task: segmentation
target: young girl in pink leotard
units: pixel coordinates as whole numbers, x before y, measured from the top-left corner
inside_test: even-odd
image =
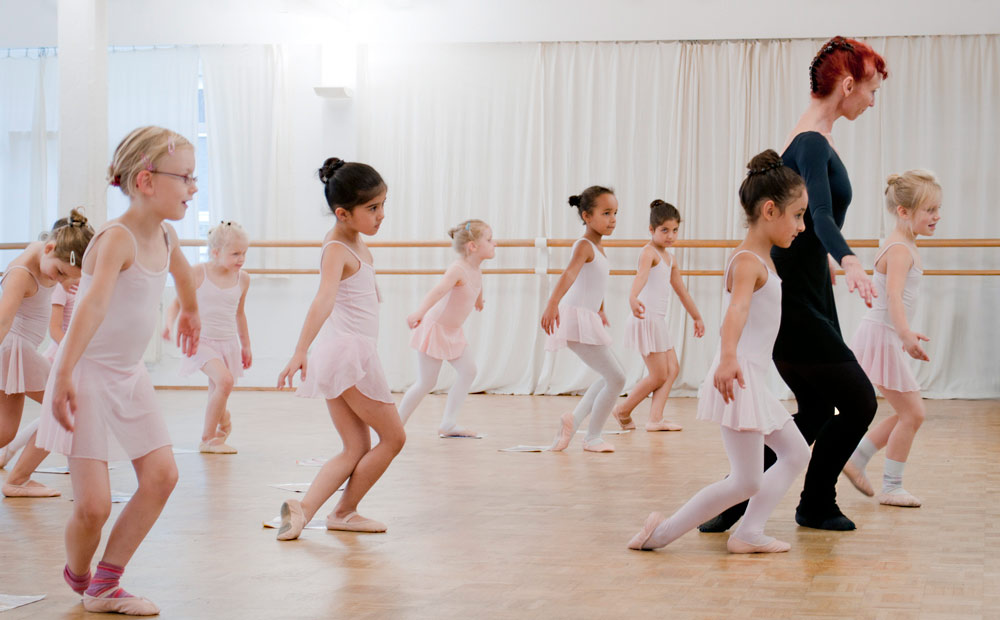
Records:
[[[613,409],[613,415],[624,430],[636,429],[630,415],[635,407],[652,392],[652,399],[645,431],[682,431],[682,426],[663,418],[663,411],[672,386],[679,372],[679,365],[672,341],[669,335],[666,320],[669,298],[668,284],[672,287],[693,320],[695,337],[703,337],[705,328],[700,313],[685,286],[673,255],[667,248],[675,244],[681,219],[680,214],[674,206],[661,200],[654,200],[650,205],[650,225],[651,241],[642,250],[629,299],[632,315],[628,316],[625,332],[625,347],[639,351],[642,356],[649,372],[631,391],[625,401]]]
[[[480,312],[483,308],[481,261],[494,257],[496,244],[493,240],[491,228],[481,220],[468,220],[451,229],[448,234],[453,240],[453,247],[461,256],[448,269],[441,280],[425,297],[418,309],[407,317],[407,323],[413,331],[410,344],[417,352],[418,366],[418,379],[406,392],[399,406],[399,414],[404,425],[419,403],[435,387],[443,360],[448,362],[456,369],[457,377],[449,392],[439,432],[441,437],[462,437],[475,436],[477,432],[457,426],[458,411],[476,374],[475,362],[462,330],[462,325],[474,307]]]
[[[783,164],[779,155],[770,149],[754,157],[748,165],[749,173],[740,188],[740,201],[748,219],[748,235],[730,256],[724,271],[724,296],[728,304],[721,330],[720,348],[699,392],[698,418],[719,423],[732,470],[729,476],[702,489],[668,519],[656,511],[648,516],[644,526],[628,543],[629,549],[648,550],[663,547],[725,508],[749,498],[749,508],[726,545],[731,553],[768,553],[789,551],[791,545],[763,534],[766,521],[797,475],[806,467],[811,452],[787,410],[767,388],[767,372],[772,366],[771,353],[780,322],[782,288],[769,254],[773,246],[788,247],[803,229],[808,198],[802,178]],[[765,472],[763,461],[765,444],[777,453],[777,462]]]
[[[281,505],[281,524],[277,536],[278,540],[295,540],[322,505],[347,481],[343,495],[326,521],[326,529],[373,533],[386,531],[386,525],[358,514],[357,506],[405,444],[405,433],[377,354],[379,296],[371,254],[360,235],[375,235],[383,219],[387,188],[381,176],[369,165],[328,158],[318,172],[324,185],[327,202],[337,221],[325,237],[321,251],[320,286],[306,316],[295,352],[278,379],[278,386],[291,385],[295,372],[301,372],[302,380],[297,396],[325,399],[330,416],[342,440],[343,451],[325,463],[301,501],[290,499]],[[371,447],[371,428],[380,436],[377,446]]]
[[[244,308],[250,281],[249,275],[242,271],[249,244],[248,236],[240,225],[234,222],[221,222],[208,232],[208,244],[211,260],[194,268],[194,273],[202,330],[197,354],[181,360],[180,375],[188,375],[200,370],[209,378],[208,401],[199,452],[215,454],[235,454],[237,450],[225,442],[232,430],[231,416],[226,404],[237,380],[252,363],[248,325]],[[175,299],[167,313],[167,324],[163,333],[164,339],[170,340],[170,328],[180,309],[179,301]]]
[[[915,240],[918,235],[932,236],[940,218],[941,188],[933,174],[924,170],[912,170],[900,175],[889,175],[886,191],[886,205],[897,224],[875,259],[873,280],[877,294],[875,301],[856,332],[851,346],[862,368],[896,412],[873,427],[861,441],[842,471],[863,494],[872,496],[874,491],[865,473],[865,467],[876,452],[885,446],[886,454],[882,489],[877,499],[883,506],[918,507],[922,502],[902,487],[903,472],[914,437],[925,417],[920,389],[904,355],[923,361],[930,361],[920,342],[929,338],[912,330],[909,324],[913,317],[923,271]]]
[[[67,561],[63,575],[70,587],[82,596],[85,610],[150,616],[160,611],[153,602],[128,593],[118,584],[125,567],[157,519],[178,479],[169,435],[142,357],[156,326],[167,273],[173,276],[182,308],[178,321],[178,341],[185,355],[196,351],[200,328],[191,269],[179,247],[176,233],[164,220],[181,220],[196,190],[194,147],[178,133],[158,127],[144,127],[131,131],[116,148],[109,170],[109,182],[127,194],[131,204],[122,216],[105,224],[96,234],[82,262],[82,274],[75,313],[48,380],[37,441],[38,446],[67,455],[75,501],[65,534]],[[89,571],[100,542],[102,529],[112,510],[107,462],[123,452],[133,465],[139,486],[115,522],[94,576]]]
[[[4,291],[0,300],[0,447],[0,467],[4,467],[18,449],[26,447],[2,486],[3,495],[9,497],[57,497],[59,492],[31,479],[31,474],[49,453],[34,446],[38,420],[32,422],[15,435],[22,415],[25,396],[41,403],[51,364],[37,349],[44,338],[52,307],[50,300],[55,290],[79,277],[82,257],[94,232],[80,212],[74,208],[69,218],[62,219],[42,240],[31,244],[9,264],[0,282]]]

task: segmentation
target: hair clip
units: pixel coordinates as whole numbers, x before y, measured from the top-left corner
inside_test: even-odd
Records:
[[[145,164],[146,170],[153,172],[154,168],[151,161],[149,157],[144,153],[142,156],[142,160]]]
[[[75,250],[71,250],[70,255],[70,265],[72,266],[76,266],[76,259]]]
[[[470,231],[471,229],[471,221],[467,221],[464,228],[465,228],[466,231]]]
[[[175,140],[173,136],[171,136],[168,140],[167,144],[167,148],[168,154],[172,155],[174,153],[175,149]]]
[[[120,187],[121,185],[121,176],[120,174],[116,174],[111,180],[110,185],[114,187]]]

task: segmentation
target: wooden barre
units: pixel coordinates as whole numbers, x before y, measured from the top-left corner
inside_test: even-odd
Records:
[[[956,238],[954,239],[921,239],[916,242],[919,247],[987,248],[1000,247],[1000,239],[990,238]],[[371,248],[450,248],[452,243],[443,241],[372,241],[365,242]],[[730,248],[738,245],[741,240],[707,239],[680,239],[673,246],[680,248]],[[250,247],[263,248],[318,248],[322,246],[321,241],[265,240],[250,241]],[[649,242],[645,239],[605,239],[602,244],[607,247],[622,248],[641,248]],[[498,247],[525,248],[535,248],[534,239],[508,239],[497,241]],[[846,241],[849,246],[859,248],[877,248],[880,240],[872,239],[853,239]],[[546,247],[571,247],[577,239],[546,239]],[[0,243],[0,250],[24,250],[29,242]],[[179,240],[182,247],[201,247],[206,245],[207,241],[196,239]]]

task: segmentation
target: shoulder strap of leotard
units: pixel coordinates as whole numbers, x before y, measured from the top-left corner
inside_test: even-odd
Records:
[[[338,240],[331,240],[325,243],[324,243],[321,249],[321,264],[322,262],[322,257],[325,253],[326,249],[333,244],[337,244],[342,246],[348,250],[361,264],[370,264],[365,262],[351,247],[344,243]]]
[[[43,288],[40,283],[38,279],[31,270],[26,267],[22,265],[10,265],[0,278],[0,282],[6,279],[7,275],[14,269],[22,269],[28,273],[32,278],[36,285],[36,293]]]
[[[121,228],[127,232],[132,241],[134,253],[133,260],[135,260],[138,255],[138,245],[135,236],[129,228],[119,222],[114,222],[107,225],[97,232],[91,240],[87,247],[81,260],[81,265],[89,253],[95,246],[98,238],[107,231],[113,228]],[[169,236],[167,241],[168,249],[168,262],[169,260]]]
[[[888,244],[878,252],[873,262],[873,270],[875,265],[881,257],[885,255],[889,248],[896,245],[902,245],[907,247],[907,249],[911,254],[911,256],[916,265],[917,257],[913,254],[913,250],[904,242],[897,241]]]
[[[749,250],[744,249],[737,252],[732,255],[729,260],[724,271],[724,289],[728,291],[729,289],[728,282],[728,278],[731,267],[737,256],[745,253],[750,254],[756,258],[765,267],[765,271],[769,269],[765,261],[755,253]]]
[[[662,261],[666,263],[668,270],[671,270],[674,264],[675,258],[666,248],[662,253],[654,249],[660,256]]]

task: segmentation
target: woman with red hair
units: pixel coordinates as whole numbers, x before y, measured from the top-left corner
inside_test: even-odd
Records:
[[[814,446],[795,520],[801,526],[827,530],[854,530],[856,525],[837,508],[835,488],[837,477],[873,419],[877,406],[873,387],[841,334],[832,288],[837,264],[844,269],[849,292],[857,291],[869,307],[874,293],[873,284],[840,232],[853,194],[847,171],[832,143],[832,125],[842,117],[852,121],[875,104],[875,93],[888,74],[884,59],[865,43],[838,36],[828,41],[815,56],[810,66],[811,102],[791,133],[782,155],[783,163],[803,177],[809,197],[804,230],[787,249],[775,247],[771,254],[782,282],[781,324],[772,355],[777,369],[796,397],[799,412],[793,416],[804,438]],[[732,507],[700,527],[701,531],[724,531],[739,519],[746,507],[746,503]],[[774,454],[767,449],[765,466],[774,463]]]

